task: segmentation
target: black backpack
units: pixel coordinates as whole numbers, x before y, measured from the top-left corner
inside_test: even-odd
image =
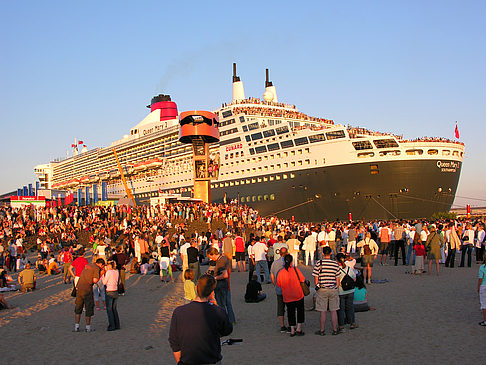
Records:
[[[346,273],[344,277],[342,278],[341,282],[341,286],[344,292],[355,288],[355,281]],[[344,273],[344,270],[340,269],[343,273]],[[350,268],[348,266],[348,273]]]

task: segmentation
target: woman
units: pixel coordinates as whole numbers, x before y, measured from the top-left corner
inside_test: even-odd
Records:
[[[369,307],[367,295],[367,291],[362,275],[358,275],[356,279],[356,285],[355,289],[353,302],[354,312],[359,312],[372,311],[376,309]]]
[[[356,275],[355,271],[345,264],[345,255],[342,253],[338,253],[336,256],[336,260],[340,267],[339,274],[339,278],[340,282],[339,289],[340,309],[338,311],[338,316],[339,332],[345,332],[345,324],[349,324],[351,329],[357,328],[358,326],[355,322],[354,308],[353,304],[354,296],[354,284],[352,288],[343,288],[343,279],[348,275],[354,282],[356,279]]]
[[[284,258],[284,268],[278,273],[277,280],[277,284],[282,290],[283,300],[287,308],[288,322],[291,329],[290,337],[294,337],[295,335],[302,336],[305,334],[302,330],[302,325],[305,319],[304,300],[304,295],[300,283],[305,281],[305,276],[296,268],[292,266],[292,261],[293,259],[291,255],[286,255]],[[296,325],[296,310],[297,312],[297,328]]]
[[[102,282],[106,287],[106,307],[109,325],[108,326],[107,331],[112,331],[120,329],[120,323],[118,313],[117,311],[118,289],[119,274],[114,261],[109,261],[106,268],[106,272],[102,278]]]
[[[439,261],[441,258],[441,249],[445,242],[443,237],[437,231],[435,225],[430,226],[430,232],[427,238],[425,246],[426,247],[428,262],[428,274],[431,274],[432,261],[435,261],[436,265],[437,275],[438,277],[440,273],[440,268]]]
[[[358,242],[357,247],[360,248],[360,254],[362,258],[361,264],[364,269],[363,272],[365,279],[367,283],[371,282],[371,267],[373,267],[373,263],[375,258],[376,258],[379,251],[379,248],[375,241],[371,239],[371,233],[367,232],[364,240]]]

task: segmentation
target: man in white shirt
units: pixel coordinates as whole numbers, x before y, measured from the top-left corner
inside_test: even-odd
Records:
[[[477,264],[478,264],[482,263],[485,249],[485,233],[484,228],[482,224],[479,224],[477,229],[476,248],[476,258]]]
[[[309,234],[304,240],[303,244],[305,252],[305,264],[309,266],[309,259],[310,257],[311,266],[314,266],[314,260],[316,247],[317,241],[316,243],[316,238],[313,234]]]
[[[266,284],[271,282],[266,258],[266,254],[268,249],[264,241],[264,237],[261,237],[258,241],[252,248],[252,252],[255,258],[255,264],[256,274],[259,282],[261,283],[261,269],[263,268]]]
[[[187,249],[191,246],[189,242],[184,242],[182,246],[180,248],[180,254],[183,264],[182,273],[181,278],[184,283],[184,275],[185,271],[188,267],[187,253]]]

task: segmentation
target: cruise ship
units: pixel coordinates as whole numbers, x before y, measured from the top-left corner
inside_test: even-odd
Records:
[[[264,216],[274,215],[299,221],[421,218],[428,218],[436,212],[448,211],[453,203],[460,175],[464,153],[464,144],[442,138],[420,138],[408,140],[396,135],[343,125],[328,119],[312,117],[298,110],[295,105],[279,102],[275,86],[269,79],[267,71],[263,98],[245,97],[243,83],[237,75],[235,63],[233,69],[233,99],[214,112],[219,116],[220,142],[210,145],[212,202],[233,202],[250,206]],[[115,156],[115,150],[137,202],[147,202],[150,198],[165,194],[178,194],[183,197],[191,197],[193,184],[192,146],[179,142],[179,114],[176,103],[166,94],[152,98],[148,115],[119,140],[107,147],[91,149],[83,148],[80,152],[75,142],[72,156],[34,167],[42,188],[58,189],[73,193],[81,203],[120,199],[126,195]]]

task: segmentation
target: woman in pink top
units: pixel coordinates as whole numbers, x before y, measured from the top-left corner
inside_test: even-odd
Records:
[[[118,286],[119,274],[114,261],[109,261],[106,267],[106,272],[102,278],[103,285],[106,285],[106,305],[108,320],[109,324],[107,330],[112,331],[120,329],[120,325],[119,318],[117,310],[118,290]]]

